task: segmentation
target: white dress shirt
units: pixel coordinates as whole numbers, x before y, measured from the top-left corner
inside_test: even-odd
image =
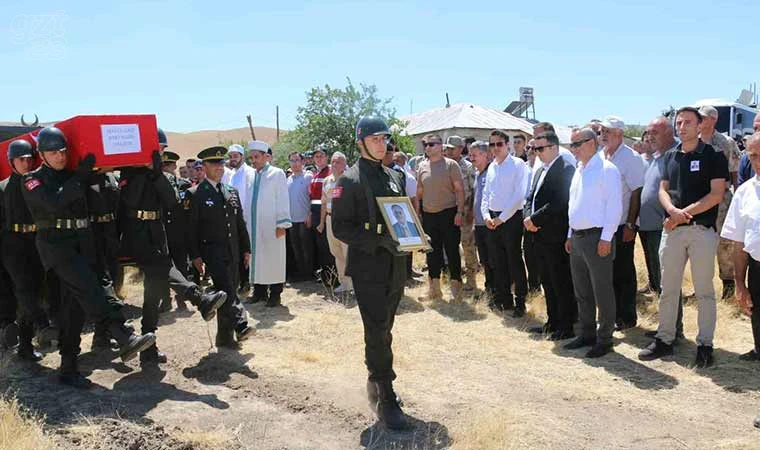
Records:
[[[525,200],[525,194],[527,187],[529,168],[523,160],[512,156],[507,156],[500,164],[495,159],[488,167],[481,205],[481,211],[485,219],[490,218],[489,210],[501,213],[497,217],[504,223],[523,207]]]
[[[760,179],[756,176],[742,184],[735,192],[727,213],[720,236],[723,238],[744,244],[743,250],[749,254],[755,261],[760,261]]]
[[[547,173],[552,166],[562,155],[557,155],[552,161],[547,164],[541,164],[545,168],[541,173],[540,177],[538,178],[534,196],[532,200],[531,210],[535,212],[535,199],[543,183]]]
[[[631,193],[636,190],[643,187],[646,171],[646,167],[642,161],[641,156],[625,144],[621,144],[612,155],[611,157],[607,157],[606,151],[601,153],[603,157],[614,164],[617,168],[621,175],[622,185],[622,212],[618,224],[621,225],[627,223],[630,205]]]
[[[614,164],[602,158],[601,153],[595,153],[586,166],[579,162],[570,185],[568,210],[569,224],[568,237],[572,235],[572,230],[582,230],[592,228],[602,228],[601,240],[610,241],[617,228],[622,209],[622,190],[620,173]]]

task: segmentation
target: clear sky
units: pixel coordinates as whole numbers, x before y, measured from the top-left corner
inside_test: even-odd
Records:
[[[569,124],[616,113],[628,123],[645,123],[663,109],[717,96],[735,101],[741,89],[758,80],[760,62],[754,57],[755,25],[760,14],[760,0],[731,0],[570,2],[556,1],[319,2],[247,1],[4,2],[0,22],[0,121],[16,121],[21,113],[38,114],[42,120],[58,120],[78,114],[141,112],[158,113],[160,127],[174,131],[245,127],[245,113],[252,112],[256,125],[275,126],[275,105],[279,105],[281,128],[293,128],[297,109],[310,88],[327,84],[342,88],[349,76],[354,83],[376,84],[382,97],[392,97],[399,116],[444,105],[447,91],[453,103],[468,102],[501,109],[518,96],[519,86],[535,88],[537,119]]]

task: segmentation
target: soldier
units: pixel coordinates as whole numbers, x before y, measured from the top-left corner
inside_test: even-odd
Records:
[[[387,124],[379,117],[365,116],[357,123],[355,137],[362,156],[339,180],[332,196],[332,224],[335,237],[348,244],[348,258],[346,275],[351,276],[364,327],[365,360],[369,373],[367,388],[370,404],[374,408],[379,420],[391,429],[403,429],[407,427],[407,421],[393,390],[392,382],[396,377],[392,367],[393,356],[391,347],[394,318],[400,300],[403,294],[406,276],[406,253],[400,252],[384,224],[375,197],[405,196],[404,181],[402,175],[391,169],[382,166],[381,162],[386,152],[386,141],[390,134]]]
[[[254,334],[254,328],[248,326],[246,315],[237,295],[240,273],[238,269],[240,258],[248,268],[250,261],[250,243],[237,190],[220,182],[224,171],[224,158],[227,151],[224,147],[218,146],[205,149],[198,154],[198,158],[203,161],[206,177],[204,181],[188,190],[190,205],[189,234],[189,252],[194,266],[199,273],[204,273],[204,265],[211,277],[216,288],[227,293],[227,300],[219,310],[216,347],[239,349],[239,344]]]
[[[178,194],[162,171],[163,162],[159,150],[153,154],[152,167],[128,167],[121,170],[120,220],[122,232],[121,243],[123,253],[134,258],[138,266],[144,273],[144,290],[143,313],[141,325],[143,333],[154,332],[158,325],[158,311],[161,298],[168,296],[168,285],[176,292],[189,299],[199,310],[204,320],[209,321],[214,317],[218,308],[224,303],[227,295],[222,292],[205,295],[196,284],[188,281],[172,263],[169,256],[164,227],[161,221],[162,212],[176,206],[179,201]],[[156,364],[166,362],[168,357],[158,350],[155,345],[140,354],[141,364]],[[162,151],[167,145],[166,135],[159,129],[159,146]]]
[[[178,194],[180,201],[174,207],[166,209],[166,213],[163,219],[166,232],[169,254],[174,266],[186,278],[190,278],[189,261],[187,247],[188,232],[187,227],[190,206],[187,191],[192,185],[189,180],[176,177],[174,173],[179,157],[177,153],[165,150],[162,155],[162,170],[172,186]],[[160,312],[167,312],[171,310],[171,301],[167,291],[159,307]],[[178,309],[186,309],[185,300],[181,294],[177,293],[175,297]]]
[[[42,359],[42,355],[33,348],[32,341],[36,329],[40,335],[40,341],[48,341],[57,338],[55,330],[51,327],[48,318],[41,305],[42,289],[44,282],[44,271],[35,245],[36,227],[24,200],[22,190],[22,177],[34,168],[35,154],[33,147],[28,141],[19,139],[12,142],[8,149],[8,158],[12,173],[10,177],[0,182],[0,208],[2,212],[2,262],[10,278],[16,303],[16,312],[18,328],[18,345],[17,354],[21,360],[38,361]]]
[[[85,313],[107,328],[119,345],[122,360],[127,361],[155,343],[155,334],[149,333],[139,336],[125,326],[123,314],[106,298],[107,292],[102,288],[94,267],[96,261],[94,243],[85,194],[85,184],[91,175],[95,162],[95,155],[89,154],[80,161],[76,171],[66,170],[67,156],[65,135],[56,127],[48,127],[40,131],[38,138],[38,147],[43,163],[38,169],[25,175],[23,182],[23,195],[37,229],[36,244],[44,269],[54,271],[61,283],[63,293],[59,320],[61,365],[59,371],[59,379],[62,383],[81,388],[88,388],[92,383],[78,372],[77,359]]]

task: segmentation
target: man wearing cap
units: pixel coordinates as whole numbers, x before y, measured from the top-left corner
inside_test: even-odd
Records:
[[[232,144],[228,150],[228,159],[223,178],[221,183],[233,186],[238,192],[243,209],[243,217],[245,221],[249,235],[251,231],[249,223],[250,221],[250,203],[251,191],[256,172],[253,168],[248,165],[245,160],[245,150],[240,144]],[[241,265],[240,286],[241,290],[246,290],[250,288],[247,274],[248,268]]]
[[[218,309],[216,347],[238,349],[241,342],[253,335],[255,330],[248,326],[246,314],[237,295],[237,288],[239,284],[239,260],[247,267],[251,256],[249,239],[237,190],[220,182],[224,172],[224,162],[227,151],[224,147],[216,146],[201,151],[197,156],[203,162],[207,176],[203,182],[187,191],[190,199],[189,226],[189,252],[195,268],[200,273],[208,272],[216,288],[226,293],[226,302]]]
[[[320,223],[323,185],[325,179],[331,173],[326,153],[322,147],[317,147],[313,152],[313,158],[315,166],[314,174],[310,184],[311,224],[314,228]],[[318,271],[322,283],[333,286],[338,282],[337,277],[333,276],[335,268],[334,259],[330,251],[326,235],[315,230],[313,234],[314,238],[315,257]]]
[[[292,227],[287,230],[290,238],[290,243],[298,275],[297,280],[302,281],[312,279],[314,266],[314,246],[313,242],[309,191],[313,173],[304,169],[303,155],[298,152],[293,152],[288,155],[289,165],[292,172],[287,180],[289,199],[289,205],[292,223]]]
[[[740,155],[738,147],[733,139],[729,138],[715,129],[718,118],[718,110],[711,106],[703,106],[698,110],[703,117],[700,136],[703,142],[712,146],[715,150],[723,153],[727,160],[730,179],[727,185],[723,199],[719,205],[716,223],[717,231],[721,230],[732,198],[730,187],[736,187],[737,174]],[[726,299],[733,295],[735,290],[733,258],[734,254],[732,241],[721,237],[719,241],[717,252],[717,259],[719,271],[719,276],[723,283],[722,298]]]
[[[367,382],[367,392],[370,405],[385,426],[394,430],[407,428],[407,422],[393,389],[393,381],[396,377],[393,367],[392,332],[396,311],[404,291],[407,253],[400,252],[384,221],[376,201],[377,197],[404,197],[404,179],[402,174],[383,166],[381,162],[386,153],[387,138],[390,134],[387,124],[377,116],[364,116],[356,125],[356,142],[362,157],[340,178],[332,196],[332,224],[335,237],[348,245],[348,254],[346,274],[352,277],[358,305],[364,327],[365,361],[369,374]]]
[[[634,250],[641,196],[646,168],[639,154],[624,143],[624,123],[619,117],[609,116],[601,124],[601,140],[604,145],[602,156],[616,166],[621,175],[622,187],[622,203],[623,209],[614,241],[615,249],[615,256],[613,266],[613,285],[615,290],[616,308],[616,329],[620,331],[636,326],[637,322],[636,302],[637,282],[634,260]]]
[[[251,159],[256,175],[252,188],[251,200],[251,244],[253,259],[250,265],[250,273],[249,277],[254,289],[253,296],[254,300],[266,301],[266,306],[273,307],[280,305],[283,287],[286,277],[286,255],[285,240],[286,230],[292,226],[290,214],[287,180],[283,171],[269,164],[267,157],[272,155],[272,149],[266,142],[255,140],[249,142],[248,148],[251,152]]]
[[[463,217],[461,229],[461,243],[464,255],[466,281],[464,285],[464,291],[470,293],[474,291],[476,287],[476,277],[478,269],[478,264],[474,234],[473,214],[472,205],[472,197],[475,178],[475,169],[471,162],[466,159],[462,156],[463,150],[465,146],[462,138],[458,136],[449,136],[445,145],[447,157],[456,161],[459,165],[462,173],[465,202],[465,216]]]

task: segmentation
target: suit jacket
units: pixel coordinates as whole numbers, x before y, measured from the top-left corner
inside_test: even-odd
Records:
[[[395,232],[398,237],[420,237],[416,225],[412,222],[406,221],[406,225],[409,231],[409,236],[402,236],[402,228],[400,223],[394,223],[393,226]]]
[[[530,217],[534,225],[540,228],[537,232],[531,233],[537,242],[563,242],[567,239],[568,218],[569,189],[575,169],[560,156],[549,169],[540,188],[537,193],[538,172],[535,173],[531,184],[531,188],[523,211],[526,218]]]

